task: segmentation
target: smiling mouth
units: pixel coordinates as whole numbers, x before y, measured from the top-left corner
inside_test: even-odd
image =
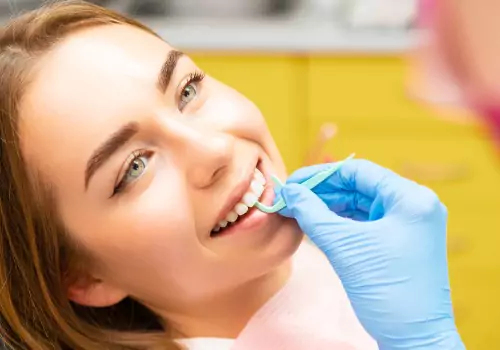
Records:
[[[213,237],[220,235],[228,228],[235,225],[239,219],[243,217],[253,210],[256,203],[261,197],[263,195],[266,185],[266,179],[259,169],[255,168],[252,180],[251,179],[250,185],[240,200],[212,230],[210,235]]]

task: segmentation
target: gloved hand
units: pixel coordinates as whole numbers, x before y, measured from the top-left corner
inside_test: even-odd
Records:
[[[379,348],[384,350],[401,349],[465,349],[456,328],[451,302],[446,251],[447,210],[435,193],[429,189],[370,162],[362,160],[350,160],[345,163],[338,172],[314,189],[315,193],[299,184],[329,165],[322,165],[303,168],[292,175],[281,191],[287,205],[279,214],[295,218],[306,235],[324,252],[341,280],[357,316],[366,330],[379,343]]]

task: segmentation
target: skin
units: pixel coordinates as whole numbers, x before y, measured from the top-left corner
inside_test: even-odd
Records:
[[[201,82],[191,84],[196,91],[188,103],[180,103],[179,98],[189,75],[200,70],[186,55],[180,59],[165,94],[157,88],[157,76],[172,47],[154,36],[133,27],[114,25],[86,29],[73,34],[60,43],[40,61],[22,104],[20,127],[23,151],[30,169],[36,169],[54,190],[60,216],[72,239],[91,255],[92,265],[67,292],[74,302],[89,306],[110,306],[130,295],[155,311],[182,336],[236,337],[254,312],[283,286],[289,276],[289,259],[300,244],[302,237],[295,222],[277,215],[271,215],[253,231],[214,238],[209,236],[223,206],[249,169],[254,169],[259,159],[268,172],[286,178],[285,167],[263,118],[256,106],[239,93],[208,76]],[[139,125],[139,132],[98,170],[85,189],[85,169],[90,156],[100,145],[121,127],[131,121]],[[127,160],[139,149],[149,153],[141,158],[144,171],[128,173]],[[123,191],[113,196],[113,190],[124,173],[133,179]]]

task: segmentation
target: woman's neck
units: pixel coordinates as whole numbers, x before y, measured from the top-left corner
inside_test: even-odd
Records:
[[[167,316],[169,328],[176,329],[172,337],[177,338],[214,337],[219,338],[236,338],[256,312],[275,295],[278,291],[282,289],[287,282],[291,274],[291,260],[289,260],[269,273],[228,292],[220,295],[203,304],[203,309],[208,311],[206,317],[200,317],[199,306],[195,306],[197,312],[187,312],[183,314],[171,315]],[[188,316],[195,313],[197,317]]]

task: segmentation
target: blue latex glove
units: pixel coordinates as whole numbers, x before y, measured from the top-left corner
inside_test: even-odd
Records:
[[[314,166],[301,169],[290,177],[281,192],[287,205],[279,214],[295,218],[304,232],[326,255],[342,282],[357,316],[364,327],[383,350],[402,349],[465,349],[455,325],[450,294],[446,249],[447,210],[433,191],[370,162],[362,160],[350,160],[336,173],[313,190],[316,194],[298,184],[329,165]]]

